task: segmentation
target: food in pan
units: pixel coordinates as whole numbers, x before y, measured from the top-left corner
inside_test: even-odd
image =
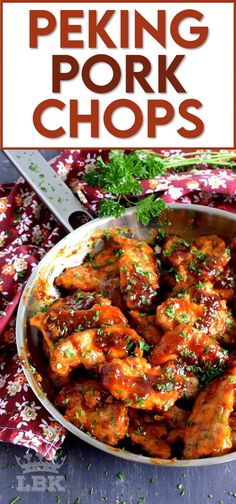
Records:
[[[31,318],[31,325],[41,332],[43,346],[48,365],[48,375],[54,385],[54,402],[68,420],[88,434],[107,444],[153,457],[193,459],[222,455],[236,448],[236,413],[235,402],[236,380],[236,334],[234,270],[235,239],[228,245],[218,235],[202,236],[191,239],[185,236],[156,234],[149,243],[126,237],[123,230],[105,230],[102,239],[102,249],[88,254],[85,258],[83,264],[65,269],[54,281],[61,297]]]

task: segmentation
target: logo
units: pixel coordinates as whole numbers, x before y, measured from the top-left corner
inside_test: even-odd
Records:
[[[16,461],[21,469],[23,474],[17,476],[17,492],[42,492],[46,491],[57,492],[65,492],[64,483],[65,485],[65,476],[58,473],[66,460],[66,456],[62,457],[54,462],[50,462],[43,458],[43,456],[39,454],[34,454],[28,453],[22,458],[15,456]]]

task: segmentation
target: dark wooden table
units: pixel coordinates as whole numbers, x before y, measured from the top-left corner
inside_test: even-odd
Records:
[[[26,453],[26,449],[16,446],[4,444],[0,444],[0,504],[9,504],[13,501],[22,504],[50,504],[54,503],[67,504],[144,504],[232,504],[236,503],[236,462],[204,468],[197,468],[180,470],[172,468],[153,467],[127,462],[92,448],[69,434],[58,457],[59,465],[65,456],[67,457],[60,469],[56,466],[56,474],[51,473],[47,470],[39,473],[35,472],[24,474],[15,457],[23,458]],[[14,181],[18,174],[0,152],[0,182]],[[56,151],[43,151],[44,156],[49,159],[58,153]],[[48,479],[51,474],[52,480]]]

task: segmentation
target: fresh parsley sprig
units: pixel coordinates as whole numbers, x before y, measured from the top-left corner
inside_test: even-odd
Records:
[[[214,167],[229,167],[234,170],[236,166],[235,160],[236,156],[235,152],[197,152],[176,154],[169,157],[163,157],[161,154],[146,150],[134,150],[127,154],[120,150],[110,150],[107,163],[99,156],[96,161],[96,166],[91,169],[84,175],[84,179],[89,185],[96,186],[101,188],[111,196],[106,199],[102,199],[99,203],[99,217],[110,216],[119,217],[124,213],[128,201],[129,206],[136,206],[137,210],[137,218],[142,224],[147,225],[153,217],[159,217],[166,207],[165,202],[161,199],[155,199],[154,194],[137,202],[131,201],[127,197],[141,195],[143,189],[140,180],[146,180],[154,178],[159,175],[165,176],[168,173],[176,173],[190,169],[197,168],[204,164]]]
[[[99,205],[99,216],[102,217],[106,217],[113,216],[117,218],[121,216],[124,212],[126,208],[117,201],[106,199],[102,199]]]
[[[144,226],[148,225],[152,218],[159,217],[160,217],[163,212],[166,208],[166,206],[165,202],[161,198],[155,199],[155,195],[153,194],[143,199],[142,199],[136,204],[137,218]]]
[[[115,195],[133,195],[142,193],[142,188],[141,183],[136,179],[149,179],[154,177],[159,174],[163,173],[163,161],[160,156],[148,151],[134,151],[129,154],[124,154],[124,152],[120,150],[112,150],[109,154],[109,162],[105,163],[101,157],[98,157],[96,161],[96,168],[88,172],[84,177],[86,182],[91,185],[96,185],[108,192]]]
[[[84,180],[90,185],[97,186],[112,195],[112,199],[108,198],[104,199],[99,202],[99,216],[104,217],[110,216],[119,217],[124,213],[125,209],[124,205],[128,202],[130,206],[136,206],[137,210],[137,218],[142,224],[147,225],[152,218],[159,216],[166,206],[162,199],[155,200],[154,194],[136,203],[127,199],[127,196],[136,196],[142,193],[142,186],[138,178],[143,180],[152,178],[165,172],[162,155],[146,150],[136,150],[126,154],[121,150],[112,150],[109,154],[109,159],[108,163],[104,162],[102,158],[98,157],[96,161],[96,167],[92,169],[84,176]]]

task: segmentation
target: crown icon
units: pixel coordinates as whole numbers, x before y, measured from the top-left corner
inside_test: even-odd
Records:
[[[64,463],[66,459],[66,456],[62,458],[60,458],[60,461],[52,462],[47,460],[43,458],[43,456],[39,454],[35,454],[34,457],[31,453],[27,453],[24,457],[20,458],[20,457],[15,456],[15,458],[18,464],[21,468],[23,473],[42,472],[48,472],[52,473],[57,474],[59,470]]]

